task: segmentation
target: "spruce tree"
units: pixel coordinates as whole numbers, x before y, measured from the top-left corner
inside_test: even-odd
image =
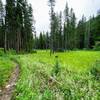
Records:
[[[26,1],[25,5],[26,4],[24,8],[24,17],[23,21],[24,19],[23,24],[23,31],[24,29],[23,34],[23,38],[24,36],[23,41],[23,46],[26,51],[30,52],[32,50],[33,46],[33,33],[32,35],[33,29],[32,31],[33,23],[33,14],[32,16],[33,11],[31,5],[28,5]]]
[[[4,23],[5,25],[4,17],[4,10],[2,1],[0,0],[0,47],[2,47],[3,49],[4,45],[4,34],[5,28],[4,30],[5,26]]]
[[[66,6],[64,12],[64,25],[63,36],[64,36],[63,38],[64,42],[63,40],[64,48],[65,50],[69,49],[69,10],[68,3],[66,3]]]
[[[51,17],[50,22],[51,20],[50,24],[50,28],[51,26],[50,31],[50,56],[52,52],[53,54],[54,50],[54,36],[53,38],[54,30],[54,21],[55,13],[54,12],[55,0],[49,0],[50,12],[50,19]]]

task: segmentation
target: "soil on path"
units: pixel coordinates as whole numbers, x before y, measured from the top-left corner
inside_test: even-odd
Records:
[[[18,81],[19,71],[19,65],[17,63],[16,66],[14,69],[8,82],[4,89],[0,91],[0,100],[11,100],[15,87],[17,79]]]

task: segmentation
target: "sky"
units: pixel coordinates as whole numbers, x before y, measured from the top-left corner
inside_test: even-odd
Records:
[[[56,2],[55,8],[55,12],[57,12],[64,11],[64,10],[66,3],[67,2],[68,2],[69,8],[73,8],[78,22],[79,18],[80,20],[81,18],[84,13],[84,16],[88,19],[89,17],[97,14],[97,10],[99,10],[100,8],[100,0],[55,0]],[[49,31],[50,27],[50,22],[49,18],[50,20],[49,12],[50,8],[48,6],[48,0],[27,0],[29,4],[30,3],[31,3],[33,8],[33,14],[35,18],[36,22],[35,27],[36,27],[37,35],[42,31]],[[4,1],[6,0],[2,0]]]

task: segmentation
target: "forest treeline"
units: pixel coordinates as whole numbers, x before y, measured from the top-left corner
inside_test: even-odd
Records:
[[[28,4],[27,0],[6,0],[6,4],[4,6],[1,0],[0,1],[0,47],[5,49],[4,50],[6,53],[6,50],[13,49],[17,51],[15,52],[24,51],[22,50],[29,52],[33,49],[33,34],[32,32],[34,31],[34,27],[33,25],[34,21],[33,16],[33,12],[31,4]]]
[[[35,34],[35,37],[34,48],[39,49],[48,49],[50,48],[52,52],[57,51],[69,50],[82,49],[91,49],[95,48],[95,46],[99,45],[100,48],[100,11],[98,11],[97,16],[90,17],[87,21],[86,19],[87,18],[83,15],[81,19],[78,23],[74,12],[72,8],[71,9],[68,7],[68,3],[67,2],[65,8],[64,13],[62,12],[58,13],[55,13],[54,8],[55,4],[55,0],[49,0],[50,12],[50,22],[51,29],[50,27],[50,32],[40,32],[39,38],[38,36],[37,38]],[[64,19],[63,17],[64,15]]]
[[[1,0],[0,1],[0,48],[4,48],[4,51],[12,49],[16,50],[16,52],[24,51],[29,52],[30,52],[34,49],[50,49],[51,53],[55,51],[75,50],[76,49],[89,49],[98,48],[99,45],[99,51],[100,49],[100,10],[98,11],[97,16],[91,16],[87,21],[86,18],[83,14],[82,19],[77,22],[77,19],[74,12],[72,8],[69,8],[68,4],[67,2],[64,11],[59,13],[55,13],[54,6],[55,8],[55,0],[49,0],[48,4],[50,8],[50,13],[49,11],[50,19],[50,32],[40,32],[40,34],[38,37],[35,32],[35,28],[34,23],[35,23],[34,19],[33,12],[31,4],[28,4],[27,0],[6,0],[6,4],[4,6]]]

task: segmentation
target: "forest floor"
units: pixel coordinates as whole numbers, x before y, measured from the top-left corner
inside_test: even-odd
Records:
[[[11,100],[13,94],[15,89],[16,81],[18,80],[19,72],[19,65],[17,63],[16,66],[13,70],[9,79],[9,81],[8,81],[3,89],[3,90],[0,91],[1,92],[0,95],[0,100]]]

